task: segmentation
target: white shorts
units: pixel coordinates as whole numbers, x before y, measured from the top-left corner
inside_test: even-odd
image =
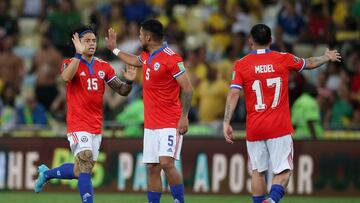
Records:
[[[159,163],[159,157],[163,156],[172,157],[179,161],[183,137],[182,135],[178,135],[176,128],[151,129],[146,129],[146,127],[144,131],[143,150],[143,163]]]
[[[274,174],[278,174],[285,170],[293,170],[293,143],[291,135],[286,135],[281,137],[270,139],[258,141],[247,141],[247,149],[250,161],[250,170],[256,170],[259,172],[263,172],[268,170],[270,162],[272,167]]]
[[[99,150],[101,142],[102,137],[101,134],[91,134],[87,132],[83,131],[79,132],[75,132],[69,133],[67,135],[68,142],[69,140],[71,150],[75,157],[79,152],[86,150],[90,150],[92,151],[93,159],[95,162],[97,159],[99,154]]]

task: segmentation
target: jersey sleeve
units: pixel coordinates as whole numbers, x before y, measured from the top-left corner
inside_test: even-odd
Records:
[[[63,72],[71,62],[72,59],[66,58],[68,59],[64,59],[62,63],[61,70],[61,72]]]
[[[298,57],[292,54],[287,53],[283,56],[286,57],[285,62],[286,62],[286,66],[288,69],[288,70],[301,72],[302,71],[303,71],[306,66],[306,62],[305,59],[301,58]]]
[[[181,57],[179,56],[174,56],[174,58],[170,61],[172,61],[169,68],[170,68],[170,71],[173,77],[176,78],[183,74],[184,72],[185,74],[185,68],[184,63]]]
[[[148,54],[144,51],[142,51],[140,55],[137,56],[138,59],[140,63],[142,63],[146,60],[146,56]]]
[[[115,79],[117,77],[114,70],[109,63],[105,62],[103,62],[103,66],[105,70],[105,76],[104,81],[105,79],[106,83],[108,83]]]
[[[232,78],[230,88],[233,88],[242,89],[243,82],[242,78],[240,74],[239,67],[240,69],[240,62],[236,62],[234,65],[232,74]]]

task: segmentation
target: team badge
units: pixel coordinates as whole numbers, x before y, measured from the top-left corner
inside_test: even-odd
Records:
[[[81,139],[81,141],[85,143],[86,141],[87,143],[88,139],[86,136],[82,136]]]
[[[160,67],[160,63],[158,62],[157,61],[154,65],[154,69],[155,71],[159,70]]]
[[[104,79],[105,75],[105,72],[103,71],[99,71],[98,74],[101,79]]]

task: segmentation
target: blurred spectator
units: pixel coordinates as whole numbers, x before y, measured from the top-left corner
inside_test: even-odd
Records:
[[[1,94],[0,103],[0,113],[1,117],[0,121],[1,131],[7,132],[15,128],[16,127],[17,117],[15,103],[16,96],[18,95],[18,90],[16,86],[11,83],[6,83]]]
[[[142,22],[153,13],[152,8],[143,0],[124,0],[124,15],[127,22],[136,21],[134,22],[140,23]]]
[[[326,76],[325,72],[319,72],[316,85],[318,95],[317,98],[318,104],[319,102],[321,120],[322,126],[324,123],[324,121],[326,113],[330,110],[332,105],[334,101],[334,99],[332,91],[327,88],[326,85]]]
[[[50,39],[44,35],[41,40],[41,44],[40,48],[34,57],[34,61],[33,65],[35,69],[36,75],[36,80],[35,93],[37,101],[44,106],[46,110],[50,110],[50,106],[51,106],[58,93],[56,79],[60,72],[62,57],[58,50],[52,45]]]
[[[207,124],[214,124],[220,121],[223,117],[224,112],[224,108],[218,108],[226,104],[226,100],[228,89],[228,83],[222,79],[218,77],[217,70],[210,66],[207,70],[207,76],[205,80],[200,83],[198,88],[199,92],[198,98],[199,102],[198,104],[199,114],[199,122]]]
[[[293,71],[289,73],[289,102],[290,106],[292,106],[296,99],[302,94],[304,87],[305,83],[305,79],[303,75]]]
[[[16,18],[11,17],[9,14],[10,9],[9,4],[10,1],[8,0],[0,0],[0,51],[1,51],[5,48],[3,47],[4,45],[5,37],[12,37],[16,41],[17,36],[19,32],[18,24]]]
[[[312,43],[322,43],[331,42],[333,39],[332,35],[335,33],[330,32],[331,20],[330,16],[329,15],[327,6],[327,1],[323,1],[323,3],[319,3],[312,6],[309,18],[307,37],[310,41]]]
[[[350,127],[353,113],[353,108],[351,104],[351,97],[349,88],[344,83],[340,83],[340,84],[337,91],[336,99],[330,111],[329,110],[326,116],[325,123],[326,126],[330,127],[330,129],[342,129]]]
[[[328,63],[327,66],[328,66],[327,69],[326,68],[328,74],[327,79],[326,87],[330,90],[333,91],[337,91],[340,84],[340,71],[337,63]]]
[[[137,99],[133,101],[126,106],[123,111],[116,116],[116,121],[121,124],[124,128],[124,135],[128,137],[133,136],[131,137],[138,136],[142,136],[143,134],[144,113],[144,108],[143,99],[141,98],[137,98]]]
[[[119,42],[118,47],[121,50],[123,50],[129,53],[132,53],[139,54],[140,52],[139,53],[141,46],[139,39],[139,27],[137,23],[135,22],[130,22],[127,27],[125,31],[125,35],[123,39]]]
[[[304,91],[298,99],[294,103],[292,107],[292,112],[291,116],[293,125],[295,129],[294,139],[318,139],[323,137],[323,130],[321,122],[320,113],[320,109],[319,105],[316,100],[316,88],[310,84],[305,84]]]
[[[295,1],[285,1],[284,6],[284,8],[279,12],[278,17],[278,26],[282,28],[284,31],[284,41],[288,43],[297,43],[304,33],[306,27],[305,22],[303,16],[298,14],[295,9]]]
[[[35,96],[33,92],[33,90],[27,90],[23,92],[23,103],[18,109],[17,116],[18,120],[17,123],[21,128],[28,129],[35,129],[42,128],[46,126],[48,122],[46,111],[44,107],[40,104],[37,101]]]
[[[247,35],[249,34],[251,26],[252,26],[251,17],[249,13],[249,9],[246,3],[242,1],[237,1],[233,10],[235,21],[232,25],[232,29],[231,29],[233,34],[241,32],[246,34]]]
[[[75,7],[73,0],[59,0],[56,9],[52,12],[48,13],[47,19],[42,26],[43,32],[48,34],[52,42],[55,46],[65,57],[69,57],[73,55],[73,50],[69,48],[70,34],[73,27],[78,25],[82,22],[81,19],[81,14]]]
[[[4,42],[3,46],[3,50],[0,54],[0,80],[1,80],[5,83],[12,83],[14,84],[16,88],[20,89],[21,84],[25,73],[24,70],[22,59],[14,54],[12,48],[13,50],[14,44],[14,38],[11,36],[6,36],[3,41]]]
[[[274,38],[275,38],[273,44],[270,46],[271,50],[282,52],[287,52],[292,53],[293,51],[293,47],[291,43],[289,43],[285,42],[283,36],[284,36],[284,32],[282,27],[278,27],[275,29]]]
[[[171,18],[169,24],[167,27],[165,31],[165,39],[169,45],[170,46],[176,50],[179,50],[183,48],[183,44],[185,37],[185,33],[181,30],[180,29],[178,22],[176,19],[172,18],[172,20]]]
[[[39,17],[44,15],[45,11],[45,9],[44,4],[46,0],[21,0],[21,6],[20,15],[24,17]]]

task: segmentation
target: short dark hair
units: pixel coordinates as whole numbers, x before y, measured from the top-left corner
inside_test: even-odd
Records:
[[[149,32],[158,40],[162,40],[164,35],[163,25],[162,25],[160,21],[154,19],[150,19],[141,23],[141,25],[142,29]]]
[[[267,25],[263,24],[258,24],[254,26],[253,26],[250,33],[251,33],[251,37],[252,37],[256,44],[261,45],[266,45],[270,43],[271,39],[271,30]]]
[[[95,30],[95,26],[91,24],[87,25],[84,25],[80,24],[80,25],[75,26],[71,33],[71,39],[73,34],[77,33],[79,34],[79,38],[83,37],[84,34],[89,33],[93,33],[96,37],[97,35],[97,34]]]

